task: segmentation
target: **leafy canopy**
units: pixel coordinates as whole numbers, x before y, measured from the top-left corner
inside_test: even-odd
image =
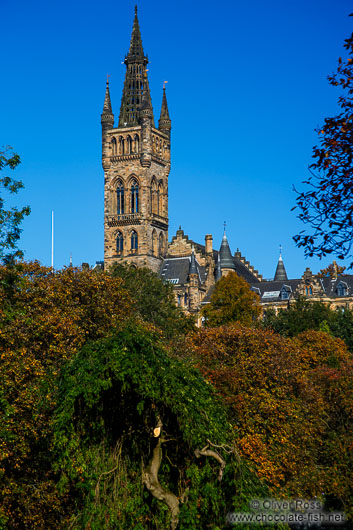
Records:
[[[327,508],[346,511],[353,518],[352,480],[353,460],[352,452],[353,436],[351,417],[353,410],[353,360],[344,343],[324,332],[306,331],[293,339],[282,337],[266,330],[241,327],[238,323],[225,326],[201,330],[191,338],[193,355],[205,377],[214,384],[223,402],[227,405],[241,456],[252,462],[259,477],[269,485],[273,496],[312,498],[316,496],[326,495]]]
[[[290,305],[288,309],[279,311],[277,315],[273,309],[268,309],[260,326],[271,329],[277,333],[287,337],[293,337],[307,330],[325,331],[338,338],[343,339],[349,349],[353,354],[353,311],[347,308],[333,310],[328,306],[322,302],[309,300],[302,297]]]
[[[141,483],[141,466],[146,469],[158,440],[154,437],[154,429],[161,420],[162,430],[160,435],[162,460],[158,474],[160,483],[185,501],[180,506],[179,530],[195,530],[206,527],[224,528],[226,515],[231,506],[246,510],[248,500],[253,496],[266,494],[266,490],[234,453],[223,453],[220,447],[224,444],[232,445],[233,433],[224,409],[216,397],[212,386],[205,382],[200,373],[188,364],[169,357],[160,342],[157,334],[148,330],[144,325],[130,324],[110,338],[86,345],[63,371],[55,420],[55,441],[56,467],[61,473],[60,486],[70,499],[77,499],[74,511],[78,528],[113,529],[115,523],[120,529],[139,528],[169,528],[167,510],[147,493],[147,498],[136,485]],[[218,481],[218,463],[214,460],[196,460],[194,451],[207,445],[209,439],[216,445],[227,462],[222,482]],[[104,476],[110,471],[113,475],[112,488],[122,472],[130,495],[128,504],[121,491],[116,491],[114,504]],[[101,467],[97,467],[97,454],[102,455],[102,443],[108,458]],[[117,446],[122,459],[118,465],[108,455],[116,454]],[[129,515],[130,509],[127,504],[134,506],[134,513]]]
[[[120,264],[114,264],[109,270],[109,274],[116,278],[122,278],[124,286],[130,294],[131,298],[136,314],[146,322],[149,322],[161,330],[166,338],[171,338],[178,334],[190,331],[194,328],[194,322],[192,318],[187,316],[176,306],[174,293],[171,284],[165,282],[156,274],[148,268],[137,268],[132,266]]]
[[[344,60],[339,58],[337,72],[328,77],[329,83],[342,89],[342,95],[337,99],[341,111],[337,116],[326,118],[322,127],[317,130],[319,137],[319,144],[313,148],[313,162],[310,167],[311,176],[303,183],[309,185],[309,189],[298,194],[296,201],[300,212],[298,218],[310,227],[311,233],[301,232],[293,238],[298,247],[303,247],[307,257],[315,255],[322,257],[331,254],[336,254],[340,259],[347,258],[352,258],[353,226],[353,201],[352,197],[353,177],[353,33],[345,42],[344,46],[348,52],[348,58]]]
[[[205,318],[205,327],[212,327],[222,325],[231,322],[239,322],[246,325],[251,325],[259,316],[261,312],[258,295],[250,289],[248,283],[234,272],[231,272],[220,279],[216,284],[209,303],[203,308],[202,313]]]
[[[8,194],[16,194],[23,186],[22,182],[7,175],[3,177],[0,173],[0,262],[6,263],[11,262],[15,259],[22,257],[23,253],[16,248],[18,240],[21,232],[20,225],[24,217],[29,215],[31,209],[27,206],[20,209],[13,207],[5,210],[5,199]],[[20,156],[11,152],[11,148],[8,147],[0,151],[0,172],[5,169],[14,170],[20,163]]]

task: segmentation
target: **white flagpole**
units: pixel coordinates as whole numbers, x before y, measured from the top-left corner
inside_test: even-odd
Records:
[[[54,268],[54,211],[52,211],[52,233],[51,250],[51,267]]]

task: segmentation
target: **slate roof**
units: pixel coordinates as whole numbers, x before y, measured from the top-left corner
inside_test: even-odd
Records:
[[[160,274],[161,278],[175,285],[185,285],[188,281],[189,270],[190,266],[191,256],[185,257],[176,257],[166,258],[163,263]],[[196,259],[195,259],[198,275],[199,273],[199,280],[202,284],[205,281],[206,277],[205,267],[199,265]]]
[[[270,302],[281,301],[280,293],[283,287],[286,287],[286,291],[294,293],[298,286],[302,281],[301,279],[291,279],[293,280],[277,281],[269,281],[253,283],[251,286],[253,290],[259,294],[262,302]]]
[[[353,296],[353,275],[339,275],[336,279],[332,280],[330,277],[325,278],[321,278],[320,281],[326,295],[333,298],[345,298],[338,295],[337,289],[339,284],[343,283],[347,290],[347,295]]]
[[[257,277],[238,259],[234,256],[234,269],[237,274],[245,279],[248,283],[252,284],[256,282],[256,283],[260,283]]]

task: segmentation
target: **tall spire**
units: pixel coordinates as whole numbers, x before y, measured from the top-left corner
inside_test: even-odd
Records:
[[[164,83],[163,90],[163,94],[161,110],[158,129],[165,133],[170,135],[171,123],[171,122],[169,114],[167,101],[165,84]]]
[[[286,271],[284,265],[282,257],[282,248],[280,245],[280,253],[278,262],[275,274],[274,281],[287,281],[288,279]]]
[[[137,6],[135,6],[135,15],[130,44],[129,52],[125,57],[126,72],[122,98],[118,127],[127,127],[139,125],[139,109],[143,100],[147,100],[152,109],[151,99],[147,75],[147,71],[146,67],[148,63],[148,57],[144,53],[138,19],[137,12]],[[152,112],[152,126],[154,126],[153,111]]]

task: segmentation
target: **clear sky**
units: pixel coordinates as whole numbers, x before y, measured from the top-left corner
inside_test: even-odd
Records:
[[[304,227],[290,210],[295,203],[294,184],[299,190],[308,173],[312,149],[317,137],[314,130],[325,117],[336,114],[339,91],[328,84],[327,75],[335,71],[338,57],[344,54],[343,43],[352,31],[351,0],[259,0],[218,2],[207,0],[140,0],[137,5],[144,48],[150,59],[149,76],[155,119],[159,117],[163,81],[168,80],[167,95],[172,124],[172,167],[169,179],[170,240],[180,224],[192,240],[203,243],[205,234],[213,234],[215,248],[220,246],[224,220],[232,253],[237,249],[267,278],[273,277],[281,243],[288,277],[299,277],[308,265],[316,272],[330,261],[304,260],[303,250],[295,247],[291,237]],[[39,259],[43,264],[51,265],[51,210],[55,212],[55,268],[68,264],[72,252],[74,265],[103,259],[103,171],[101,165],[101,138],[100,117],[104,99],[106,75],[110,74],[113,111],[118,119],[125,69],[122,62],[129,48],[135,1],[25,0],[0,0],[1,22],[0,145],[11,145],[23,160],[15,175],[24,181],[25,189],[16,198],[17,205],[30,204],[33,213],[24,222],[20,245],[27,259]]]

